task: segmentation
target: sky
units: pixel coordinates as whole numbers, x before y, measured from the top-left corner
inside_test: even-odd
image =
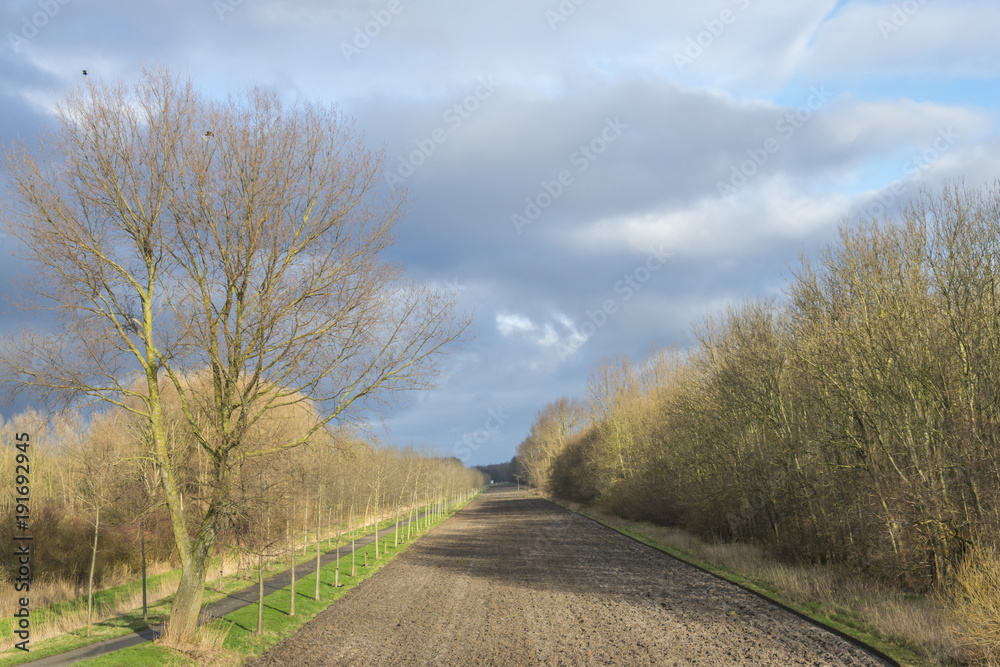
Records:
[[[691,326],[706,315],[748,298],[780,298],[798,260],[834,239],[838,226],[868,216],[891,215],[915,193],[964,180],[970,187],[991,183],[999,176],[1000,14],[991,1],[715,0],[508,0],[491,4],[451,0],[6,0],[0,14],[0,140],[4,145],[45,132],[54,102],[87,71],[105,79],[136,78],[144,64],[167,64],[212,96],[263,84],[289,100],[336,104],[355,120],[369,146],[387,151],[383,188],[409,188],[408,211],[390,255],[414,278],[454,292],[462,310],[474,312],[473,340],[449,356],[447,378],[386,416],[387,440],[430,447],[474,465],[509,461],[540,408],[561,396],[585,397],[588,372],[604,357],[620,354],[640,358],[656,347],[689,345]],[[30,326],[31,321],[4,305],[0,327]],[[0,269],[4,281],[18,266],[5,258]]]

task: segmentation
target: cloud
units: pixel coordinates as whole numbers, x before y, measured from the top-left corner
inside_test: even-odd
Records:
[[[500,313],[495,316],[497,329],[504,337],[509,336],[515,333],[529,333],[535,331],[536,327],[529,319],[521,315],[513,314]]]
[[[221,13],[207,0],[95,0],[66,2],[22,51],[0,50],[0,131],[6,143],[44,128],[53,102],[88,68],[96,78],[133,77],[144,63],[166,62],[215,97],[255,82],[272,87],[287,99],[337,103],[356,120],[370,147],[385,146],[388,168],[395,169],[433,139],[401,186],[409,189],[408,212],[390,256],[419,280],[455,294],[461,308],[487,314],[474,324],[478,338],[450,359],[453,375],[435,392],[389,416],[393,439],[450,447],[455,439],[482,426],[489,409],[505,408],[512,416],[473,461],[508,460],[537,409],[548,400],[582,392],[589,368],[607,354],[645,355],[651,345],[684,344],[692,319],[744,297],[780,295],[783,271],[800,254],[831,238],[838,224],[885,200],[895,208],[916,189],[966,175],[970,185],[997,177],[1000,156],[994,95],[1000,17],[989,2],[720,0],[713,3],[642,0],[576,3],[564,12],[557,0],[491,3],[401,1],[402,10],[386,20],[387,0],[342,3],[221,0],[232,10]],[[614,288],[660,245],[675,255],[626,302]],[[568,169],[573,178],[518,235],[510,216],[520,214]],[[611,118],[628,127],[581,171],[573,156],[598,138]],[[4,26],[13,31],[38,2],[22,0],[0,10]],[[915,172],[914,164],[949,127],[959,138]],[[609,297],[620,307],[597,328],[594,320]],[[583,342],[562,358],[558,351],[570,341]],[[498,83],[488,95],[480,88],[483,77]],[[447,119],[458,104],[461,124]],[[347,58],[345,43],[360,51]],[[679,67],[676,53],[691,59]]]
[[[771,248],[776,240],[802,239],[839,222],[850,205],[850,198],[841,194],[809,196],[796,189],[785,176],[768,177],[756,188],[731,199],[709,197],[690,204],[665,207],[659,210],[613,217],[593,222],[571,236],[574,242],[590,249],[614,247],[625,247],[637,252],[650,247],[666,247],[677,253],[696,256],[740,255]]]
[[[803,64],[803,69],[813,76],[847,76],[860,73],[866,76],[911,76],[918,73],[946,76],[994,76],[1000,73],[1000,46],[995,38],[1000,29],[1000,18],[995,3],[984,0],[955,0],[945,3],[926,0],[907,0],[888,3],[851,2],[821,27]]]

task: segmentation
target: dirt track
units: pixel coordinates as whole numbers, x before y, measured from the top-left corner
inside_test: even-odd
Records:
[[[514,491],[496,490],[482,495],[298,632],[249,665],[330,665],[881,665],[880,661],[851,644],[735,587],[550,503]]]

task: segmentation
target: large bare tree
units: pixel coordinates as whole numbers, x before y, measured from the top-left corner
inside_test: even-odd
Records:
[[[192,84],[163,69],[148,69],[136,82],[88,83],[66,95],[57,107],[57,131],[33,146],[8,150],[6,164],[12,200],[4,208],[8,232],[20,240],[19,253],[31,266],[23,286],[27,307],[55,309],[60,324],[44,330],[23,330],[2,345],[0,357],[7,385],[14,391],[29,389],[54,402],[106,402],[133,413],[149,427],[149,454],[155,462],[183,573],[172,607],[169,633],[189,637],[196,627],[209,555],[227,506],[232,472],[242,459],[273,454],[321,437],[329,423],[383,407],[405,391],[432,386],[443,354],[465,332],[469,320],[456,316],[452,298],[405,279],[401,269],[384,259],[404,199],[380,189],[383,154],[370,151],[338,110],[316,105],[287,106],[273,93],[256,87],[218,102],[200,95]],[[174,472],[183,467],[163,405],[166,396],[178,401],[190,435],[210,460],[211,496],[186,507]],[[269,415],[291,406],[311,416],[310,425],[262,444],[254,431]]]

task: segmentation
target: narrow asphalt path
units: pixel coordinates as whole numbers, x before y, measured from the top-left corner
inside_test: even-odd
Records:
[[[60,667],[99,657],[119,650],[154,640],[159,637],[162,630],[161,626],[157,625],[120,637],[99,642],[78,649],[21,664],[36,667]],[[199,625],[203,624],[252,604],[257,604],[259,595],[258,584],[252,585],[230,594],[226,597],[203,608],[199,617]],[[265,596],[289,586],[291,582],[291,570],[289,569],[264,580]],[[296,581],[315,576],[314,561],[296,567]],[[375,541],[374,532],[354,540],[354,549],[359,550]],[[321,555],[321,566],[325,566],[337,560],[337,550],[333,549]],[[340,557],[352,554],[352,545],[348,543],[340,546]],[[395,528],[395,524],[378,532],[379,538],[393,535]],[[401,528],[410,523],[408,519],[399,523]],[[419,518],[424,517],[426,513],[420,513]]]

